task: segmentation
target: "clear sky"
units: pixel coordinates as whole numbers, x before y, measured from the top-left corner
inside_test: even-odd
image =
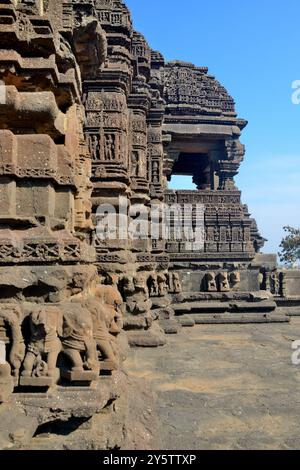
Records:
[[[135,28],[146,36],[150,46],[161,51],[167,60],[178,59],[209,67],[209,71],[226,87],[235,100],[239,116],[250,121],[241,138],[247,149],[246,160],[242,165],[237,181],[239,187],[243,192],[243,202],[248,204],[250,211],[257,220],[262,233],[269,241],[265,247],[264,252],[277,252],[284,225],[300,226],[300,106],[292,103],[292,82],[300,79],[300,0],[162,0],[124,0],[132,12]],[[184,189],[193,188],[186,183]]]

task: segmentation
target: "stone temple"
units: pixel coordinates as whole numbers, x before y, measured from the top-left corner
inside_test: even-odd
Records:
[[[143,35],[134,30],[129,10],[122,0],[0,0],[0,444],[1,448],[28,447],[41,428],[68,422],[80,428],[87,448],[93,436],[95,448],[130,447],[130,426],[134,420],[143,429],[129,403],[132,386],[135,390],[136,407],[152,393],[132,384],[123,371],[128,347],[162,347],[170,334],[179,334],[182,327],[205,323],[257,323],[288,322],[291,315],[300,314],[300,272],[276,269],[276,256],[260,254],[264,241],[234,181],[246,151],[240,139],[247,122],[236,115],[234,99],[206,68],[179,61],[166,62],[160,52],[152,50]],[[197,249],[189,239],[142,237],[136,240],[129,237],[99,238],[96,228],[99,221],[98,207],[105,205],[116,209],[116,219],[120,219],[120,197],[128,201],[128,221],[134,221],[138,214],[130,209],[142,206],[149,209],[165,205],[190,206],[192,227],[199,207],[203,208],[203,245]],[[168,189],[172,175],[191,175],[197,188],[193,191]],[[171,228],[178,229],[181,223],[172,218]]]

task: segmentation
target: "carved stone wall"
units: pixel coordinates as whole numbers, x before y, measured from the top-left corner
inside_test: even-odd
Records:
[[[12,377],[5,391],[51,387],[59,383],[63,386],[64,382],[89,384],[102,373],[118,369],[124,356],[118,344],[118,338],[123,327],[122,299],[116,287],[102,285],[96,267],[96,250],[92,243],[93,224],[92,217],[92,160],[89,146],[85,136],[85,127],[90,117],[89,106],[84,107],[83,80],[97,75],[107,56],[106,36],[97,17],[93,2],[78,2],[6,1],[0,8],[0,76],[3,99],[0,105],[0,273],[1,280],[0,305],[1,342],[5,345],[5,374]],[[90,97],[90,109],[97,108],[97,99]],[[8,400],[8,394],[3,392],[2,401]]]
[[[0,353],[5,357],[0,366],[0,402],[8,402],[14,393],[57,388],[65,394],[68,386],[97,384],[102,408],[117,395],[112,382],[106,382],[106,392],[102,396],[103,375],[118,374],[125,355],[127,341],[133,346],[160,346],[166,343],[165,333],[177,333],[181,324],[193,324],[191,318],[181,322],[174,316],[190,311],[237,311],[274,312],[277,304],[295,296],[299,276],[292,272],[278,272],[275,261],[269,262],[258,253],[265,242],[233,182],[246,151],[239,138],[247,123],[236,115],[234,101],[221,84],[205,68],[182,62],[166,62],[160,53],[151,49],[143,35],[134,30],[129,10],[121,0],[3,0],[0,4]],[[141,207],[145,208],[147,221],[151,221],[151,208],[163,205],[193,206],[191,218],[194,224],[199,204],[203,207],[203,247],[195,250],[189,240],[163,239],[161,214],[156,221],[160,236],[133,238],[120,235],[125,226],[135,225]],[[98,207],[113,207],[119,227],[115,238],[99,237],[98,227],[102,216]],[[167,182],[176,174],[193,175],[196,191],[169,191]],[[125,214],[119,204],[126,201]]]

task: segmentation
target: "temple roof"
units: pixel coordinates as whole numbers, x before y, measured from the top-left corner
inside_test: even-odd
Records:
[[[191,63],[178,61],[174,61],[166,63],[163,72],[163,77],[165,88],[165,93],[164,97],[167,103],[166,114],[176,116],[180,115],[185,116],[218,116],[223,117],[236,118],[235,103],[233,99],[228,93],[226,89],[216,80],[214,76],[208,74],[208,67],[198,67]]]

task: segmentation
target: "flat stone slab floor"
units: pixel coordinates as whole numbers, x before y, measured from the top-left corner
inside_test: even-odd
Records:
[[[290,324],[226,325],[200,325],[193,328],[184,328],[178,335],[168,336],[168,343],[164,348],[131,350],[126,366],[131,375],[144,378],[152,384],[158,395],[157,405],[160,418],[162,450],[253,449],[300,449],[300,367],[292,364],[292,343],[300,339],[300,318],[293,318]]]

